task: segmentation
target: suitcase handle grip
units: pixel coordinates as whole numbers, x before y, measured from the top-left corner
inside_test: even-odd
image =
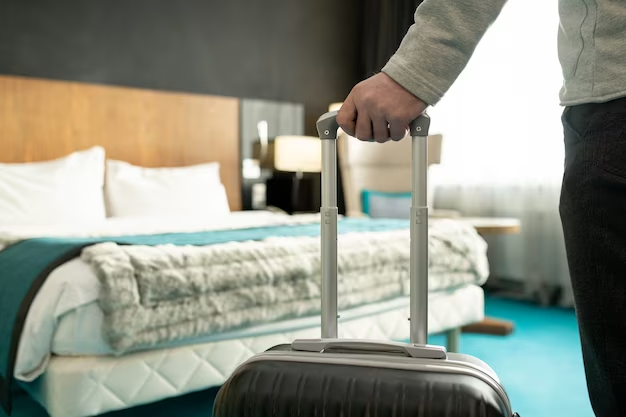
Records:
[[[401,353],[408,357],[427,359],[447,359],[447,352],[445,347],[441,346],[410,344],[395,342],[381,342],[369,340],[349,339],[297,339],[292,342],[292,349],[299,351],[314,352],[322,353],[328,350],[335,349],[359,352],[392,353]]]
[[[335,110],[326,113],[319,117],[316,123],[316,126],[318,133],[320,139],[337,139],[339,126],[336,117],[339,111]],[[412,137],[419,136],[427,136],[430,125],[430,119],[426,113],[413,120],[409,125],[409,133]]]

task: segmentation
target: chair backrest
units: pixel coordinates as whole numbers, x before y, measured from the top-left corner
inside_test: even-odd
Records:
[[[412,165],[411,138],[408,136],[397,142],[390,141],[383,144],[364,142],[350,136],[340,130],[338,142],[339,167],[342,177],[343,187],[347,216],[358,216],[362,215],[361,195],[363,190],[386,192],[411,192],[411,175]],[[439,134],[428,136],[428,165],[439,164],[441,159],[441,148],[443,137]],[[433,187],[429,187],[429,204],[432,208],[433,192]]]

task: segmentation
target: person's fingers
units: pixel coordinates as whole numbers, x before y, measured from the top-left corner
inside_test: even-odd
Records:
[[[347,135],[351,136],[355,135],[357,115],[357,111],[353,100],[348,96],[342,105],[338,113],[336,118],[337,122],[341,128]]]
[[[389,130],[390,138],[395,141],[399,141],[405,137],[409,126],[401,122],[393,121],[389,123]]]
[[[383,115],[379,115],[379,116],[375,118],[372,122],[373,134],[373,138],[376,142],[383,143],[388,141],[390,136],[387,120]]]
[[[376,141],[385,142],[390,139],[399,140],[405,137],[409,122],[423,112],[427,104],[385,74],[381,72],[356,85],[345,100],[337,116],[337,122],[346,134],[365,141]]]
[[[372,122],[370,117],[368,113],[364,111],[360,111],[357,116],[355,136],[357,139],[365,141],[370,141],[373,139]]]

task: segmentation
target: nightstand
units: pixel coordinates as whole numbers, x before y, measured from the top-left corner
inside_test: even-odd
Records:
[[[276,207],[290,214],[301,213],[309,213],[318,212],[321,204],[320,196],[321,194],[321,178],[319,173],[274,172],[266,181],[266,205]]]
[[[519,233],[521,225],[520,221],[514,218],[468,217],[458,217],[457,220],[463,221],[472,225],[480,235],[497,234],[514,234]],[[462,331],[466,333],[475,333],[496,335],[500,335],[504,336],[510,334],[514,329],[514,325],[512,322],[495,318],[486,317],[480,322],[462,327]]]
[[[480,235],[495,234],[515,234],[520,232],[521,223],[518,219],[514,218],[480,217],[459,217],[458,220],[471,224],[477,231]]]

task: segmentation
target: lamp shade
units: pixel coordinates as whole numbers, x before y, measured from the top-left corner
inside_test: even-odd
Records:
[[[286,135],[284,136],[277,136],[274,140],[273,146],[274,156],[273,161],[275,170],[291,172],[321,172],[321,142],[319,138],[307,136],[292,136]]]
[[[336,103],[331,103],[329,106],[329,111],[336,111],[340,110],[341,106],[342,106],[343,102],[334,102]]]

